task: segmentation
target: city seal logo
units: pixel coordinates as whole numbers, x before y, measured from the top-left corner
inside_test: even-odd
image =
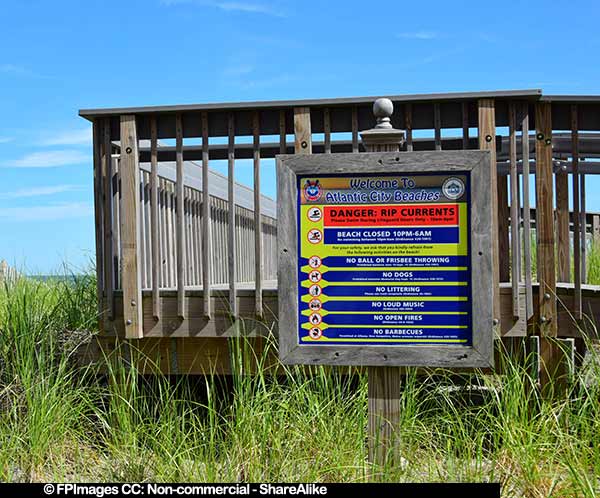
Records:
[[[444,196],[451,200],[456,200],[460,198],[464,194],[465,190],[465,186],[462,180],[458,178],[454,177],[450,177],[445,180],[442,186],[442,192]]]
[[[318,179],[311,182],[311,181],[307,179],[304,188],[304,195],[306,200],[310,202],[314,202],[321,198],[322,192],[322,188],[320,184]]]

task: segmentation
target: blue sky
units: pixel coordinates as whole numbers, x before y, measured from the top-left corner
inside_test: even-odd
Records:
[[[94,245],[90,124],[77,116],[78,109],[85,108],[250,100],[533,88],[541,88],[547,93],[600,94],[600,79],[598,22],[600,10],[599,2],[412,2],[382,1],[371,3],[351,1],[308,2],[257,0],[224,0],[18,1],[0,0],[0,251],[0,257],[33,273],[57,270],[64,261],[82,267],[93,257]],[[591,178],[588,184],[588,210],[600,210],[599,187]],[[273,192],[271,168],[267,167],[264,190]]]

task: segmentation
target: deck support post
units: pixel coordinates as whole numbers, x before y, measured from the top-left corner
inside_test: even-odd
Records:
[[[538,257],[537,258],[539,288],[539,312],[538,323],[540,334],[540,386],[544,395],[551,396],[559,393],[555,390],[558,386],[555,382],[560,374],[564,356],[562,349],[557,340],[557,320],[555,250],[555,240],[553,208],[553,182],[551,104],[546,102],[536,103],[536,209],[537,221],[536,225]]]
[[[398,435],[397,431],[400,421],[401,367],[389,367],[373,366],[368,368],[368,429],[369,461],[379,469],[392,468],[397,464],[399,459],[398,446]],[[377,99],[373,106],[373,112],[378,121],[376,127],[361,133],[362,142],[367,152],[396,152],[400,151],[405,139],[405,133],[401,130],[393,129],[390,120],[393,110],[393,103],[388,99]]]
[[[122,273],[123,307],[123,313],[125,324],[125,337],[129,339],[143,338],[142,302],[139,240],[140,192],[140,179],[136,120],[135,115],[121,115],[120,122],[120,136],[121,156],[120,165],[122,192],[121,213]]]

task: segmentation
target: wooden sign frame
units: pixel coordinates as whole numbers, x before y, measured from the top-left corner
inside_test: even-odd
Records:
[[[492,209],[491,204],[492,165],[489,151],[434,151],[428,152],[397,152],[305,155],[277,155],[278,263],[279,328],[279,355],[282,363],[289,364],[446,367],[457,368],[493,367]],[[315,176],[331,174],[406,174],[469,172],[471,190],[470,229],[472,345],[335,345],[298,345],[299,308],[298,303],[298,237],[299,223],[297,211],[298,176]]]

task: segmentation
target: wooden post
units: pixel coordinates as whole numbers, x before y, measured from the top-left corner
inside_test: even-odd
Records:
[[[398,458],[396,432],[400,419],[400,401],[401,371],[400,367],[368,367],[368,427],[369,461],[380,467],[392,467],[396,465]],[[378,121],[375,128],[360,133],[366,152],[399,151],[404,141],[404,132],[392,128],[390,118],[393,112],[393,103],[388,99],[377,99],[373,106],[373,112]]]
[[[295,145],[295,154],[312,154],[312,138],[310,116],[310,107],[300,107],[298,108],[294,108],[294,123]]]
[[[400,416],[400,403],[401,369],[397,367],[368,367],[368,415],[369,461],[381,467],[393,467],[397,461],[399,456],[397,448],[395,431],[399,424]]]
[[[592,240],[594,245],[600,244],[600,216],[598,215],[594,215],[592,219]]]
[[[120,165],[122,192],[121,217],[122,271],[123,312],[126,338],[135,339],[143,337],[142,301],[141,288],[141,275],[139,269],[140,256],[139,245],[139,203],[139,166],[138,147],[135,115],[121,115],[120,122],[121,163]]]
[[[500,289],[499,285],[500,279],[499,239],[498,234],[498,202],[496,150],[495,113],[495,105],[493,99],[480,99],[478,102],[478,124],[479,146],[480,150],[489,150],[491,155],[492,174],[491,189],[491,196],[490,200],[493,216],[492,225],[493,242],[492,264],[493,308],[494,326],[497,337],[499,335],[499,328],[501,312],[500,307]]]
[[[553,210],[553,182],[551,104],[546,102],[536,103],[536,181],[537,245],[538,251],[537,264],[538,268],[539,294],[540,365],[540,384],[545,394],[550,394],[553,381],[560,367],[562,355],[561,350],[557,343],[556,286]]]

